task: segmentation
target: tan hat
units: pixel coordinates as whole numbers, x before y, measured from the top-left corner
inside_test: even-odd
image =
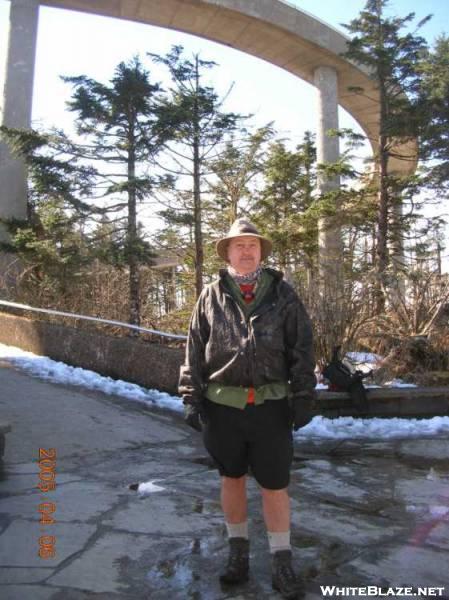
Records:
[[[239,219],[235,220],[225,237],[216,242],[216,249],[217,253],[223,260],[228,261],[227,252],[227,247],[230,239],[237,238],[235,237],[250,236],[255,237],[259,239],[261,243],[261,260],[266,259],[270,254],[272,249],[272,245],[271,241],[259,234],[257,228],[249,221],[240,217]]]

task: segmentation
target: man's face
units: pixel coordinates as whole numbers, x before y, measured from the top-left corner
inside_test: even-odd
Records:
[[[245,275],[257,269],[261,261],[261,244],[259,239],[252,236],[241,236],[230,240],[228,244],[228,260],[231,266],[240,274]]]

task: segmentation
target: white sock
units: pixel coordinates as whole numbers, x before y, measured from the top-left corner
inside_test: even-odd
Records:
[[[285,550],[291,550],[290,537],[290,530],[283,532],[267,532],[270,550],[270,554],[273,554],[278,551]]]
[[[229,538],[236,537],[248,539],[248,520],[240,523],[234,524],[226,522],[226,526]]]

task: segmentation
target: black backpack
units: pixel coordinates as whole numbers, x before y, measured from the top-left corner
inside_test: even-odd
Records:
[[[322,372],[323,376],[331,383],[332,388],[336,391],[341,391],[348,392],[354,405],[360,413],[369,413],[369,408],[366,391],[363,384],[363,379],[369,376],[373,372],[365,373],[359,370],[351,371],[348,366],[343,363],[339,357],[341,346],[334,347],[331,361],[325,366]]]

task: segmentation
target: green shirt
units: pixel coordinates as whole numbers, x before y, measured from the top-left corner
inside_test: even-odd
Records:
[[[221,384],[212,382],[208,384],[207,390],[205,395],[211,401],[236,408],[244,409],[247,403],[249,387],[226,386]],[[275,382],[264,385],[254,388],[254,395],[255,405],[259,405],[263,404],[265,400],[272,399],[279,399],[284,398],[288,395],[289,387],[288,382]]]

